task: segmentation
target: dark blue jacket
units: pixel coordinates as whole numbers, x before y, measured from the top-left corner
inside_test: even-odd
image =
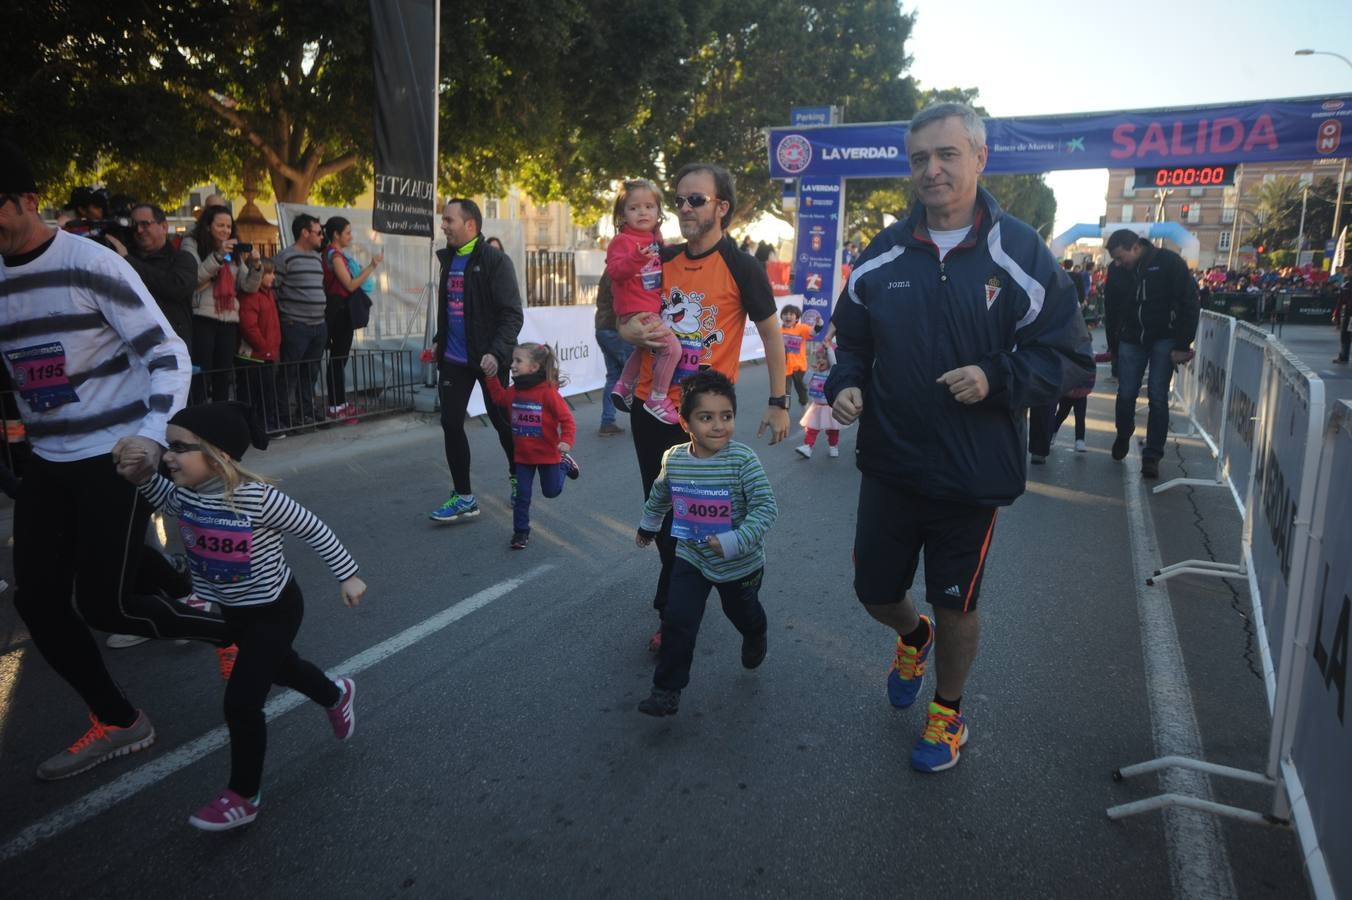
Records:
[[[1094,370],[1089,337],[1081,316],[1076,289],[1033,229],[1002,212],[991,195],[980,190],[975,221],[967,237],[940,262],[919,203],[909,218],[884,229],[861,255],[832,315],[838,338],[837,361],[825,389],[831,403],[845,387],[861,388],[864,398],[856,455],[860,471],[921,496],[982,507],[1008,505],[1024,491],[1026,475],[1025,408],[1054,402],[1074,388],[1088,383]],[[974,405],[961,405],[937,379],[947,371],[970,365],[981,366],[991,387],[988,398]]]

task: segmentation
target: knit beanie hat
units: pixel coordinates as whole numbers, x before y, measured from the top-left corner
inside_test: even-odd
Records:
[[[11,141],[0,139],[0,194],[37,193],[36,182],[31,169],[25,156],[19,148]]]
[[[268,442],[267,433],[254,408],[238,401],[222,401],[183,408],[169,420],[169,424],[184,428],[223,451],[236,461],[240,461],[251,445],[261,450],[266,449]]]

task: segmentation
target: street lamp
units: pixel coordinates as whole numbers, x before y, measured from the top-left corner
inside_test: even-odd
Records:
[[[1299,49],[1294,51],[1294,55],[1299,56],[1322,55],[1328,55],[1338,58],[1352,69],[1352,59],[1337,53],[1329,51],[1323,51],[1311,49]]]

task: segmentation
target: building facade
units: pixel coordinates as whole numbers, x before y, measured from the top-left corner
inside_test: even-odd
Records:
[[[1253,225],[1247,213],[1256,207],[1256,195],[1262,184],[1284,177],[1294,178],[1300,183],[1310,185],[1327,178],[1335,182],[1344,170],[1342,160],[1325,160],[1246,164],[1237,171],[1235,185],[1222,187],[1191,186],[1159,189],[1152,185],[1136,185],[1135,169],[1110,169],[1104,221],[1107,225],[1164,222],[1178,222],[1195,235],[1200,243],[1199,266],[1204,269],[1216,265],[1238,265],[1252,262],[1253,252],[1243,235]],[[1326,235],[1310,235],[1306,246],[1322,249]]]

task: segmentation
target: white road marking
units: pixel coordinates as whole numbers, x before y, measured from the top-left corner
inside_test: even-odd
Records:
[[[39,843],[59,835],[174,774],[228,744],[229,737],[225,726],[220,726],[171,752],[159,757],[95,790],[27,827],[0,847],[0,862],[5,862],[31,849]],[[554,568],[554,564],[542,564],[516,577],[490,586],[394,636],[330,668],[331,673],[355,675],[438,632]],[[263,709],[269,721],[309,701],[301,694],[288,690],[274,697]]]
[[[1146,586],[1146,579],[1162,566],[1153,521],[1143,499],[1144,489],[1137,456],[1133,454],[1122,462],[1138,614],[1141,625],[1146,686],[1157,756],[1180,755],[1203,760],[1204,756],[1184,660],[1166,586]],[[1174,897],[1183,900],[1227,900],[1238,896],[1220,823],[1211,815],[1172,807],[1163,812],[1167,852]],[[1159,774],[1161,792],[1175,792],[1209,800],[1213,799],[1209,778],[1205,774],[1169,768]]]

